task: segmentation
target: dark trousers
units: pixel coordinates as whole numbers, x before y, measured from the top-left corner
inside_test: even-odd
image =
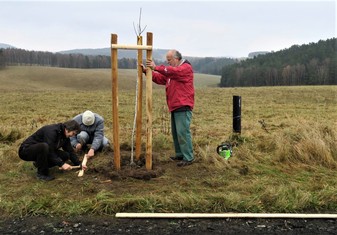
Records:
[[[46,143],[36,143],[38,144],[34,144],[27,147],[20,147],[19,152],[19,156],[22,160],[29,161],[35,161],[38,171],[39,174],[48,175],[49,173],[49,168],[50,168],[56,165],[52,163],[49,158],[49,145]],[[69,159],[69,155],[66,151],[57,150],[56,152],[57,156],[61,158],[63,161],[67,161]]]

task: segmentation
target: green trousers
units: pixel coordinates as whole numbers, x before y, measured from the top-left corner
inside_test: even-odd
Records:
[[[190,125],[192,117],[192,111],[183,111],[179,112],[171,112],[171,123],[172,135],[174,143],[175,150],[176,156],[183,156],[183,160],[190,161],[194,160],[193,149],[191,133],[190,129]]]

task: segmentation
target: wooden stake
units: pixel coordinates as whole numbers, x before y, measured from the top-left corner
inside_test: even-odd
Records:
[[[119,127],[118,106],[118,58],[117,49],[113,49],[111,46],[111,57],[112,79],[112,106],[113,128],[113,134],[114,156],[114,165],[116,170],[120,170],[120,154],[119,133]],[[117,35],[112,33],[111,38],[111,44],[117,44]]]
[[[146,169],[151,171],[152,167],[152,72],[150,68],[148,66],[146,73],[146,113],[147,117],[146,134],[147,138],[146,145]],[[147,35],[147,45],[152,47],[153,41],[152,33],[148,32]],[[152,49],[146,51],[146,56],[147,60],[152,60]]]
[[[87,155],[85,154],[83,159],[82,162],[82,168],[79,172],[78,177],[82,177],[84,174],[83,166],[86,166],[87,162],[88,158],[87,160]]]

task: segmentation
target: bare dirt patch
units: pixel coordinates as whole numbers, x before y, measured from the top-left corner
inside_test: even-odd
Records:
[[[0,233],[3,234],[157,234],[251,234],[331,234],[336,234],[337,224],[337,220],[323,219],[245,219],[151,219],[123,219],[111,217],[93,216],[81,216],[79,217],[65,218],[43,217],[31,217],[11,219],[3,219],[0,223]]]
[[[153,164],[152,170],[147,170],[145,166],[146,162],[144,154],[143,156],[142,154],[139,160],[134,159],[132,163],[130,157],[130,152],[126,151],[121,151],[121,171],[112,171],[110,167],[114,165],[112,159],[106,164],[95,167],[91,170],[95,172],[95,173],[100,174],[107,178],[112,180],[125,179],[129,177],[142,180],[149,180],[152,178],[156,178],[162,176],[165,172],[164,168]],[[153,158],[157,158],[154,155]]]

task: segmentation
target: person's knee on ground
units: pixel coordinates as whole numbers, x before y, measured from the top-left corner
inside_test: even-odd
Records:
[[[109,140],[104,136],[104,137],[100,146],[98,150],[96,151],[101,151],[110,150],[111,147],[110,144]]]
[[[104,136],[102,144],[104,150],[105,149],[109,149],[110,147],[110,143],[108,139]]]
[[[104,135],[103,142],[102,143],[103,147],[106,147],[110,145],[109,141]]]

